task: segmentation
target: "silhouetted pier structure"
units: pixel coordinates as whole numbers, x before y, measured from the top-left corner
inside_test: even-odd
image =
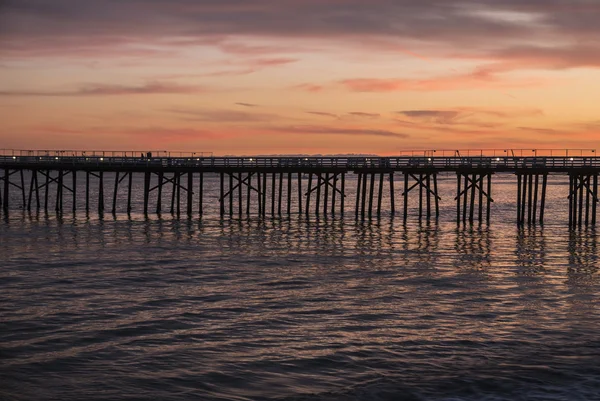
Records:
[[[132,212],[133,175],[143,175],[143,214],[163,212],[166,206],[171,213],[180,215],[183,195],[186,215],[203,214],[205,202],[218,201],[221,216],[248,215],[255,211],[262,216],[278,216],[296,214],[317,215],[343,215],[348,195],[346,183],[347,174],[355,175],[357,183],[354,205],[355,218],[363,219],[381,216],[382,202],[386,190],[392,216],[396,213],[395,177],[400,174],[403,178],[402,199],[403,220],[409,219],[409,203],[418,201],[417,219],[430,221],[439,217],[441,197],[438,192],[438,174],[446,172],[456,173],[456,220],[458,224],[490,222],[492,202],[492,176],[497,173],[514,173],[517,178],[516,221],[518,225],[544,223],[548,174],[561,174],[569,176],[569,226],[595,225],[598,199],[598,176],[600,172],[600,158],[596,157],[595,150],[562,150],[560,154],[541,155],[534,149],[528,156],[522,151],[423,151],[391,157],[214,157],[199,153],[177,154],[162,153],[146,154],[137,152],[26,151],[0,150],[0,202],[5,213],[10,209],[11,190],[18,191],[22,208],[49,211],[53,197],[56,212],[64,212],[63,199],[71,195],[73,212],[77,206],[77,196],[85,194],[85,210],[90,211],[91,203],[90,181],[96,181],[97,210],[100,214],[105,212],[107,194],[112,196],[111,211],[116,214],[119,191],[126,191],[126,211]],[[206,194],[205,174],[216,174],[219,180],[218,194]],[[85,174],[85,189],[77,190],[77,174]],[[112,192],[104,183],[106,174],[114,176]],[[165,191],[170,191],[170,205],[162,205]],[[156,194],[154,205],[151,200],[151,194]]]

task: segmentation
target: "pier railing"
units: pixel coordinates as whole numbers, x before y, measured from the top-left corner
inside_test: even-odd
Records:
[[[487,156],[411,156],[389,157],[158,157],[88,156],[56,156],[38,155],[32,156],[16,155],[12,156],[0,156],[0,164],[8,164],[71,165],[75,167],[96,166],[112,167],[133,166],[163,167],[168,168],[181,167],[186,168],[336,168],[352,170],[357,169],[388,169],[427,168],[444,170],[466,167],[488,168],[502,170],[529,168],[576,168],[581,167],[600,168],[600,157],[592,156],[528,156],[524,157],[512,156],[493,157]]]

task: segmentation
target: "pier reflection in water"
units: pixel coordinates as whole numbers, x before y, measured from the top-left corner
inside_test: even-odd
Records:
[[[597,236],[593,230],[572,230],[558,223],[519,229],[510,220],[512,207],[501,202],[497,207],[502,219],[489,226],[459,227],[453,222],[403,224],[402,219],[387,218],[365,222],[339,218],[225,219],[180,219],[169,216],[96,216],[11,213],[0,224],[1,285],[3,294],[0,331],[2,398],[34,399],[43,392],[46,399],[220,399],[278,399],[303,395],[306,400],[385,399],[512,399],[593,398],[600,389],[598,328],[600,324]]]

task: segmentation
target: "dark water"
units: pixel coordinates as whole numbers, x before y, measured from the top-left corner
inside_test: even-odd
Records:
[[[597,234],[591,229],[568,231],[565,220],[565,179],[553,178],[549,192],[547,225],[519,231],[515,225],[513,177],[495,177],[496,196],[492,224],[462,228],[452,222],[454,180],[441,181],[444,202],[439,223],[403,223],[386,215],[382,219],[358,223],[349,214],[344,218],[220,219],[211,212],[202,219],[113,215],[30,215],[14,209],[0,221],[0,399],[7,400],[469,400],[596,400],[600,398],[600,289]]]

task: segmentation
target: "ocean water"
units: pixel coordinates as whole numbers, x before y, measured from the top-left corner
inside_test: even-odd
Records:
[[[345,217],[304,216],[220,218],[215,197],[218,180],[209,177],[205,216],[140,215],[140,198],[134,198],[134,214],[124,215],[120,194],[118,214],[98,213],[29,213],[20,209],[14,192],[11,212],[0,215],[0,400],[531,400],[600,400],[600,289],[597,233],[591,228],[567,229],[567,177],[550,177],[545,226],[516,228],[516,185],[513,175],[495,175],[491,225],[456,226],[453,175],[440,180],[442,203],[440,220],[428,222],[390,216],[387,198],[381,219],[354,220],[353,181],[349,181]]]

